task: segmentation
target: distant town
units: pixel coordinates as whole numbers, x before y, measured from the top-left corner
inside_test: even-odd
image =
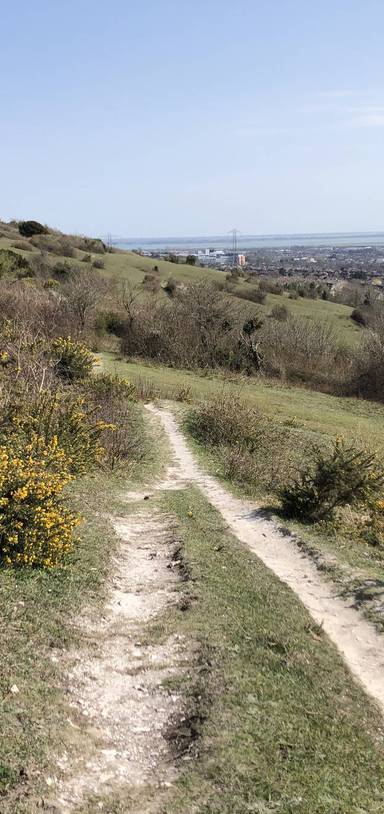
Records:
[[[176,250],[172,251],[162,250],[136,249],[137,254],[155,259],[167,259],[177,263],[186,263],[200,267],[207,267],[229,272],[235,267],[256,276],[299,277],[313,279],[333,284],[337,281],[359,281],[384,288],[384,246],[377,246],[346,246],[294,247],[260,248],[243,251],[233,251],[213,248],[192,250]]]

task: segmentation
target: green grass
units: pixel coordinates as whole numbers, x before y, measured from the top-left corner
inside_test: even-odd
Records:
[[[321,439],[323,435],[333,438],[339,434],[351,439],[360,439],[370,446],[384,451],[384,406],[367,401],[349,398],[341,398],[296,387],[283,386],[266,380],[239,376],[222,376],[215,374],[200,375],[193,372],[137,362],[127,362],[111,353],[100,353],[101,369],[111,373],[115,373],[136,383],[154,388],[162,398],[171,398],[180,390],[189,388],[191,400],[214,396],[223,390],[241,395],[248,403],[260,408],[265,414],[284,422],[294,422],[297,427],[315,434]]]
[[[227,532],[218,514],[196,490],[165,494],[162,505],[179,519],[178,537],[183,541],[183,556],[189,569],[191,581],[185,588],[191,593],[190,609],[172,613],[165,632],[161,621],[156,634],[163,635],[171,630],[198,643],[197,665],[182,682],[189,688],[200,738],[196,746],[196,759],[182,764],[182,774],[161,810],[168,813],[231,814],[239,812],[279,812],[286,814],[371,814],[384,811],[383,736],[381,718],[350,675],[335,649],[314,623],[294,594]],[[193,507],[193,519],[186,517],[189,506]]]
[[[362,333],[361,329],[351,318],[352,308],[346,305],[322,300],[321,299],[313,300],[305,298],[299,298],[296,300],[290,300],[287,295],[282,296],[269,294],[268,293],[265,306],[269,314],[273,306],[284,304],[289,310],[293,316],[302,317],[328,323],[333,327],[338,338],[341,344],[355,344],[361,339]]]

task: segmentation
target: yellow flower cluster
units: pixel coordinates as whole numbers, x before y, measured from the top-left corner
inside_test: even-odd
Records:
[[[86,378],[92,370],[94,359],[93,355],[83,343],[72,340],[71,337],[59,337],[53,340],[51,348],[54,357],[56,361],[56,368],[58,375],[70,381]]]
[[[71,548],[73,531],[79,522],[79,518],[72,514],[62,503],[61,494],[64,488],[74,477],[69,473],[69,463],[64,452],[58,445],[57,437],[53,437],[49,444],[35,433],[29,443],[21,449],[11,445],[0,447],[0,553],[5,564],[53,567],[61,563]]]

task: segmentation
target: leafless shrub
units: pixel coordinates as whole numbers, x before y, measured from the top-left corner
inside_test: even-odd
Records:
[[[77,270],[71,270],[66,281],[61,288],[69,311],[72,315],[77,326],[77,333],[83,333],[95,311],[96,306],[103,298],[107,291],[107,284],[105,280],[91,269],[82,267]]]
[[[244,289],[231,289],[232,293],[238,298],[248,300],[255,303],[262,304],[266,301],[267,292],[256,286],[248,286]]]
[[[158,278],[154,274],[146,273],[143,279],[142,284],[143,288],[147,291],[151,293],[157,293],[160,289],[160,282]]]
[[[377,331],[369,330],[360,346],[356,351],[350,377],[346,387],[346,392],[351,395],[356,395],[374,400],[384,401],[384,332],[379,325]]]
[[[36,235],[30,238],[30,242],[33,246],[42,250],[43,251],[57,255],[67,257],[74,257],[76,254],[75,248],[69,236],[50,234],[48,235]]]
[[[261,343],[263,358],[264,370],[270,374],[286,380],[292,380],[315,383],[320,383],[328,380],[334,382],[346,375],[341,366],[341,360],[345,366],[345,353],[339,351],[336,337],[331,325],[304,318],[290,318],[284,321],[267,320],[261,330]]]
[[[188,411],[185,421],[186,429],[196,440],[205,445],[209,445],[213,451],[222,475],[243,486],[250,486],[254,489],[262,487],[275,492],[292,476],[303,458],[309,439],[304,437],[295,427],[289,427],[271,419],[256,408],[250,405],[240,396],[224,392],[219,397],[201,403]]]
[[[142,416],[136,403],[137,399],[136,387],[117,376],[104,374],[89,379],[85,389],[87,408],[92,414],[93,418],[108,425],[99,438],[105,450],[107,463],[112,469],[122,461],[136,463],[143,457],[145,450],[145,435]]]

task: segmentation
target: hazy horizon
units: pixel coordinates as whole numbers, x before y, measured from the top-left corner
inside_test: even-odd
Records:
[[[266,235],[245,235],[239,234],[237,238],[238,249],[248,250],[260,248],[271,249],[293,248],[340,247],[363,248],[384,246],[384,231],[382,232],[347,232],[341,233],[335,232],[278,234]],[[205,249],[211,246],[218,248],[231,250],[233,238],[229,235],[206,235],[162,236],[117,237],[111,239],[116,248],[132,249],[171,250]]]

